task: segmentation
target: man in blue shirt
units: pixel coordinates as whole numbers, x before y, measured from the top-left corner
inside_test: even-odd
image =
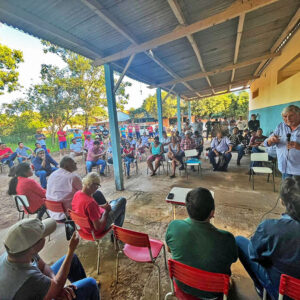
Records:
[[[33,164],[35,171],[35,175],[39,177],[40,179],[41,186],[46,189],[47,185],[47,181],[46,177],[48,176],[57,169],[58,164],[50,155],[46,155],[45,151],[43,148],[39,148],[36,153],[37,157],[33,160]],[[52,167],[51,164],[55,166],[56,167]]]
[[[36,133],[37,131],[36,135],[35,133],[36,143],[39,143],[42,147],[43,148],[46,150],[46,137],[42,132],[41,130],[37,130]]]
[[[33,150],[25,146],[24,146],[23,142],[18,142],[18,148],[16,149],[17,157],[18,160],[20,164],[21,163],[25,160],[29,160],[31,157],[28,153],[28,149],[32,154],[34,153]]]
[[[282,215],[280,219],[272,219],[264,220],[258,227],[255,233],[250,240],[240,236],[236,237],[236,241],[239,249],[239,259],[252,279],[258,293],[261,295],[264,287],[272,300],[278,299],[278,294],[280,278],[281,274],[286,274],[300,279],[300,267],[299,263],[300,259],[300,178],[293,177],[285,179],[282,184],[280,194],[281,202],[286,209],[286,213]]]
[[[217,131],[217,135],[212,141],[211,145],[211,149],[208,155],[210,162],[213,166],[213,170],[216,171],[218,170],[223,171],[227,171],[227,168],[232,156],[231,151],[232,153],[232,145],[228,137],[223,135],[222,131]],[[218,165],[215,159],[217,156],[219,159]],[[225,160],[221,163],[219,162],[223,160],[221,159]]]
[[[277,154],[278,162],[278,167],[281,173],[283,179],[290,177],[294,175],[300,175],[300,107],[293,105],[291,105],[283,109],[282,114],[283,122],[280,123],[269,138],[265,140],[264,145],[268,147],[275,145]],[[288,134],[290,138],[290,142],[288,142]]]
[[[83,154],[83,148],[81,143],[77,143],[77,140],[74,136],[71,141],[72,143],[70,145],[70,155],[73,156],[79,156]]]

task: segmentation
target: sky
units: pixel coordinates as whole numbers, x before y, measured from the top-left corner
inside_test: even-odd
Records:
[[[0,43],[5,45],[13,49],[21,50],[23,53],[24,62],[19,65],[19,84],[24,87],[24,91],[32,84],[36,84],[40,82],[40,70],[42,64],[52,64],[60,67],[64,67],[64,63],[57,55],[50,53],[45,54],[42,49],[43,49],[40,40],[21,31],[8,26],[4,24],[0,24]],[[147,85],[131,79],[125,76],[124,80],[132,83],[132,87],[126,87],[126,91],[129,95],[128,104],[124,107],[127,109],[132,108],[137,108],[141,106],[144,99],[148,97],[148,95],[155,93],[155,90],[147,88]],[[11,102],[15,99],[22,97],[23,93],[22,90],[10,93],[5,93],[4,95],[0,95],[0,104]]]

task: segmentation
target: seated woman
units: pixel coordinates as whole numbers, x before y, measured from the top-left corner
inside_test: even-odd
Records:
[[[100,185],[100,178],[98,174],[94,172],[90,172],[84,177],[82,181],[83,187],[81,191],[76,192],[73,198],[72,203],[72,210],[80,215],[88,217],[95,231],[95,234],[98,235],[109,229],[109,228],[113,223],[118,226],[122,227],[125,217],[126,203],[126,199],[122,197],[104,204],[105,205],[99,205],[93,197]],[[91,232],[89,228],[81,228],[84,233],[90,234]]]
[[[175,177],[176,165],[179,164],[183,165],[183,161],[182,160],[185,152],[181,151],[180,145],[177,141],[176,137],[174,136],[171,137],[171,142],[168,147],[169,147],[168,156],[169,159],[172,160],[172,170],[173,172],[171,176],[170,174],[170,178],[174,178]]]
[[[251,239],[249,240],[241,236],[236,237],[236,241],[239,251],[239,259],[252,279],[258,293],[262,296],[264,287],[269,297],[273,300],[278,298],[279,283],[281,274],[286,274],[300,279],[300,267],[299,263],[300,259],[300,176],[285,179],[282,183],[280,191],[281,204],[285,207],[286,211],[279,219],[268,219],[263,221],[258,227]]]
[[[125,163],[126,167],[127,178],[131,177],[130,176],[130,164],[133,163],[134,159],[134,153],[135,151],[133,147],[132,146],[131,147],[129,142],[127,142],[124,149],[123,148],[123,153],[122,155],[124,158]]]
[[[41,187],[35,180],[30,178],[33,174],[31,167],[28,163],[22,163],[17,166],[11,169],[10,176],[14,177],[10,180],[8,192],[9,195],[25,195],[29,203],[28,210],[33,213],[37,213],[37,217],[41,220],[43,215],[46,211],[45,203],[44,201],[46,197],[46,190]]]
[[[136,154],[136,158],[140,160],[141,162],[142,160],[142,155],[146,152],[146,148],[147,148],[146,144],[144,144],[141,138],[137,140],[136,147],[137,152]]]
[[[156,172],[160,165],[160,161],[163,159],[163,155],[164,151],[163,146],[159,141],[159,137],[157,135],[154,139],[154,143],[153,141],[150,145],[150,155],[147,160],[147,164],[149,168],[151,171],[151,176],[155,176],[156,174]],[[153,162],[155,162],[155,168],[153,168]]]

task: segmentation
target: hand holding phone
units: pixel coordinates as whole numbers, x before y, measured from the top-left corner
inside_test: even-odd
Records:
[[[65,223],[66,239],[69,241],[71,238],[73,234],[76,230],[76,226],[74,222],[75,221],[70,220],[66,220]]]

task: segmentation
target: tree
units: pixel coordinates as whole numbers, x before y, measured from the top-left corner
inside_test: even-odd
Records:
[[[18,50],[14,50],[4,45],[0,44],[0,95],[5,93],[4,92],[4,91],[11,92],[19,88],[18,80],[19,76],[19,74],[17,71],[18,67],[21,62],[23,62],[23,55],[22,51]]]

